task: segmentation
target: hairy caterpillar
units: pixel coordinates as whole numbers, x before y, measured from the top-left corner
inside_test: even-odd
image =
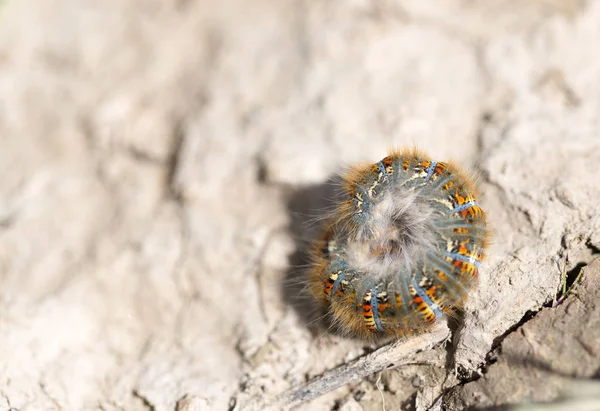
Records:
[[[485,214],[476,201],[476,193],[471,179],[452,163],[436,162],[414,149],[391,153],[375,165],[353,167],[344,178],[345,199],[339,203],[327,221],[322,239],[316,242],[312,257],[309,285],[312,295],[325,306],[334,323],[345,333],[368,339],[383,336],[401,337],[422,330],[451,311],[463,301],[476,282],[480,263],[484,256],[488,233]]]

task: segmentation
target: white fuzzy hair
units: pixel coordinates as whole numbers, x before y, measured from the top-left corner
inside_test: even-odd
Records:
[[[419,195],[418,190],[407,190],[399,188],[388,190],[381,197],[372,207],[365,222],[347,240],[347,245],[346,249],[349,265],[356,269],[368,272],[378,280],[390,274],[397,273],[400,269],[409,270],[413,269],[416,262],[422,258],[426,250],[431,249],[433,238],[432,234],[434,229],[431,223],[432,210]]]

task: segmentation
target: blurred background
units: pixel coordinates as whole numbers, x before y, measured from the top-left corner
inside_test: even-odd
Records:
[[[298,275],[290,259],[313,232],[305,228],[324,194],[323,184],[353,162],[377,162],[393,147],[418,146],[440,161],[453,160],[479,175],[483,202],[494,225],[494,241],[478,290],[466,306],[464,330],[454,338],[451,362],[444,346],[432,353],[428,363],[392,370],[330,393],[300,408],[319,410],[404,409],[429,409],[442,398],[448,409],[559,399],[575,381],[600,376],[600,312],[596,302],[600,269],[593,261],[600,251],[599,201],[600,117],[600,2],[592,0],[353,0],[349,1],[197,0],[1,0],[0,13],[0,409],[205,410],[243,409],[250,399],[273,396],[373,349],[367,344],[312,330],[290,292],[281,291],[287,276]],[[564,273],[572,279],[585,266],[580,299],[552,308]],[[510,333],[526,320],[527,332]]]

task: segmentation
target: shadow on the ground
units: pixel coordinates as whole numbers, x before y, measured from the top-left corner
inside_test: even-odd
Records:
[[[308,287],[308,279],[310,267],[310,251],[314,241],[320,237],[324,228],[325,220],[337,202],[343,195],[338,177],[332,177],[324,183],[297,188],[289,189],[286,202],[290,218],[290,224],[289,229],[295,241],[295,251],[289,258],[289,267],[282,281],[282,294],[285,301],[294,309],[313,335],[321,334],[327,330],[330,325],[325,315],[325,310],[316,303]]]

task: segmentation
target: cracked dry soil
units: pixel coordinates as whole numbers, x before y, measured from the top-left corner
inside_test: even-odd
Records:
[[[0,394],[0,409],[37,410],[235,410],[295,407],[304,410],[455,409],[497,409],[532,401],[598,404],[600,357],[599,312],[600,188],[595,167],[600,161],[600,2],[592,0],[301,1],[179,0],[74,1],[0,1]],[[334,194],[327,183],[347,164],[381,159],[389,147],[417,144],[438,160],[453,160],[479,172],[483,206],[493,223],[494,239],[477,290],[468,301],[460,326],[390,346],[377,347],[324,332],[303,292],[303,250],[318,228],[314,220]],[[583,274],[567,298],[557,303],[563,273],[572,282],[582,268]]]

